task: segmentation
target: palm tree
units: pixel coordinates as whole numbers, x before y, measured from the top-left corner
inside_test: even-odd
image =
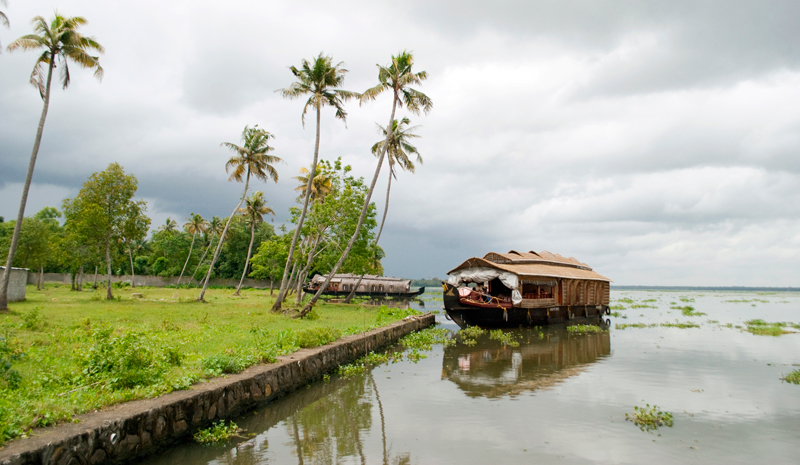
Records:
[[[310,201],[315,201],[322,200],[332,191],[332,183],[330,174],[319,172],[318,171],[311,185],[312,193],[311,191]],[[299,201],[305,197],[305,192],[308,186],[309,170],[304,167],[300,167],[300,175],[293,178],[301,183],[294,190],[301,193],[296,200]]]
[[[270,207],[266,206],[266,202],[261,191],[256,191],[251,197],[246,200],[246,204],[244,208],[240,208],[239,212],[250,225],[251,233],[251,238],[245,263],[243,273],[234,295],[239,295],[242,284],[247,271],[254,241],[255,227],[264,221],[263,215],[268,214],[276,215]]]
[[[62,88],[66,89],[70,82],[68,59],[85,68],[95,68],[94,76],[102,80],[103,69],[99,64],[99,57],[91,56],[86,50],[93,49],[100,53],[104,51],[103,47],[92,38],[84,36],[77,31],[79,27],[88,22],[82,17],[63,17],[57,14],[49,25],[41,15],[33,18],[34,30],[38,33],[22,36],[8,46],[8,51],[45,49],[43,53],[38,57],[29,81],[37,87],[44,102],[42,111],[23,189],[20,206],[7,258],[6,269],[0,287],[0,310],[7,310],[7,292],[13,258],[17,247],[28,194],[37,157],[49,104],[52,77],[56,62],[60,60]],[[43,65],[47,65],[46,79]]]
[[[184,228],[187,232],[192,234],[192,240],[187,258],[176,285],[179,286],[184,272],[191,256],[193,250],[193,246],[197,233],[205,233],[209,225],[207,220],[203,219],[201,215],[193,213],[191,213],[191,216],[187,218],[188,222],[184,224]]]
[[[389,142],[389,146],[386,152],[389,164],[389,177],[387,185],[387,189],[385,206],[379,229],[373,244],[377,246],[379,240],[384,226],[388,211],[391,185],[393,176],[396,179],[395,168],[396,164],[402,169],[414,173],[415,167],[409,156],[416,155],[417,162],[423,163],[421,156],[416,147],[409,143],[407,139],[421,137],[413,133],[419,126],[408,127],[410,121],[406,116],[400,121],[394,120],[392,124],[392,137]],[[375,143],[371,150],[376,157],[379,156],[386,141],[385,139]],[[356,284],[345,299],[345,303],[350,303],[364,276],[363,273]],[[387,129],[378,125],[379,130],[383,133],[384,137],[388,134]]]
[[[220,237],[224,228],[224,224],[222,220],[217,216],[213,216],[209,222],[208,226],[206,230],[206,237],[208,241],[208,244],[203,254],[200,259],[196,268],[192,276],[194,278],[203,262],[209,250],[213,244],[213,237]]]
[[[0,23],[3,23],[6,27],[10,27],[10,25],[7,17],[1,10],[0,12]],[[5,0],[0,0],[0,4],[4,6],[7,6],[7,1]],[[1,53],[1,48],[0,51]]]
[[[373,179],[363,204],[361,213],[354,233],[339,259],[327,276],[325,281],[311,299],[296,316],[300,317],[304,316],[310,311],[324,290],[329,284],[331,279],[347,258],[360,232],[382,165],[386,153],[393,135],[396,107],[405,105],[407,109],[413,113],[418,115],[422,110],[427,114],[432,107],[432,100],[426,95],[410,87],[412,85],[417,85],[427,78],[427,74],[424,70],[416,73],[412,71],[414,62],[412,54],[408,51],[404,51],[392,57],[392,62],[386,67],[378,65],[379,71],[378,77],[379,84],[363,93],[360,99],[362,104],[367,101],[372,100],[385,91],[389,90],[393,92],[392,110],[387,128],[391,128],[386,135]]]
[[[178,225],[176,221],[171,219],[170,217],[167,217],[164,224],[160,225],[158,229],[160,231],[168,233],[173,233],[177,232],[177,229]]]
[[[319,154],[321,108],[326,105],[336,109],[335,116],[345,122],[347,114],[342,106],[344,101],[361,96],[357,93],[339,89],[343,84],[347,70],[343,68],[343,62],[334,65],[330,56],[325,56],[321,53],[311,62],[302,59],[301,68],[289,67],[297,80],[288,87],[277,91],[284,97],[293,99],[308,95],[309,97],[304,106],[301,120],[304,127],[304,119],[309,107],[316,109],[316,130],[314,156],[308,177],[303,206],[290,246],[279,293],[272,308],[273,311],[278,311],[286,295],[288,284],[288,273],[294,258],[294,253],[307,211],[314,181]]]
[[[221,250],[223,240],[226,235],[232,219],[246,198],[251,175],[267,183],[270,178],[276,183],[278,179],[278,174],[272,164],[284,161],[280,158],[269,154],[274,148],[267,144],[274,136],[256,125],[252,128],[245,126],[242,135],[243,147],[226,141],[220,145],[227,147],[236,154],[228,160],[225,166],[227,172],[232,169],[229,179],[240,183],[244,177],[245,185],[242,198],[227,221],[220,236],[216,249],[204,281],[202,290],[197,300],[202,301],[210,279],[211,273]]]

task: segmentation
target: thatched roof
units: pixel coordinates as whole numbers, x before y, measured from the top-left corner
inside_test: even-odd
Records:
[[[406,279],[373,275],[364,275],[361,285],[371,284],[396,285],[410,285],[410,280]],[[330,281],[333,283],[339,283],[354,284],[359,281],[360,275],[352,274],[335,274]],[[311,282],[315,284],[321,284],[325,281],[326,276],[317,274],[312,278]]]
[[[545,251],[537,253],[532,251],[524,253],[513,251],[505,254],[490,252],[482,258],[474,257],[467,260],[447,273],[450,274],[461,269],[481,267],[492,268],[517,274],[524,281],[524,277],[544,277],[595,280],[610,282],[611,280],[595,272],[587,265],[571,257],[567,258]]]

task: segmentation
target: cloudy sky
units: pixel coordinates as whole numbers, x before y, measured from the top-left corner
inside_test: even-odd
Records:
[[[410,277],[442,276],[466,258],[491,252],[547,250],[580,259],[619,284],[797,286],[800,236],[800,3],[793,1],[437,1],[373,2],[149,0],[114,2],[98,0],[10,0],[4,10],[12,26],[0,29],[2,46],[31,31],[30,19],[37,15],[82,15],[90,22],[81,30],[105,45],[103,83],[73,65],[71,88],[54,90],[26,214],[75,195],[87,176],[117,161],[137,177],[155,225],[193,213],[227,216],[238,201],[241,185],[227,182],[223,141],[238,142],[243,126],[257,124],[275,134],[275,154],[284,159],[278,184],[256,184],[279,214],[274,224],[285,221],[294,198],[292,175],[312,160],[314,128],[301,126],[302,102],[282,99],[274,91],[293,82],[288,67],[323,52],[346,64],[346,89],[361,91],[376,84],[376,67],[404,48],[413,51],[418,69],[428,71],[430,78],[419,88],[435,101],[429,116],[409,115],[422,137],[416,143],[425,161],[416,174],[400,173],[394,187],[383,241],[386,274]],[[32,51],[0,54],[0,217],[15,218],[42,102],[28,78],[36,56]],[[368,149],[379,138],[375,123],[387,124],[391,101],[388,95],[364,106],[349,103],[347,126],[325,111],[322,118],[321,157],[352,164],[356,173],[370,178],[376,164]],[[384,175],[375,200],[383,209]]]

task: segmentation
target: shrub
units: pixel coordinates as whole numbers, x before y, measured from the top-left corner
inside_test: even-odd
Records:
[[[24,354],[13,349],[8,342],[9,337],[7,336],[0,336],[0,390],[2,389],[3,383],[9,390],[14,390],[18,388],[22,381],[22,377],[17,371],[12,368],[12,362],[20,359]]]
[[[171,347],[164,349],[141,333],[127,332],[119,336],[113,336],[111,329],[93,331],[94,342],[91,346],[77,354],[80,362],[83,366],[83,374],[88,378],[94,380],[105,380],[113,387],[119,389],[153,385],[161,382],[170,365],[179,365],[183,356],[177,348]]]
[[[296,332],[296,344],[301,348],[307,348],[320,346],[336,340],[341,337],[341,331],[330,327],[312,327]]]
[[[238,354],[229,349],[229,353],[211,355],[203,359],[201,363],[202,368],[212,375],[217,376],[222,373],[231,374],[239,373],[248,367],[255,364],[259,361],[257,357],[253,355],[242,354]]]
[[[34,307],[34,308],[22,314],[23,327],[30,330],[37,330],[42,323],[41,308],[39,307]]]

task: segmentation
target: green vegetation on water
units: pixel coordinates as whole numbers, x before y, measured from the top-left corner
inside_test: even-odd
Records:
[[[226,441],[233,437],[238,436],[243,431],[239,429],[237,424],[231,421],[227,426],[224,420],[222,421],[216,422],[209,428],[198,430],[193,436],[195,442],[208,445]]]
[[[796,370],[794,370],[788,374],[781,378],[783,381],[794,384],[800,384],[800,369]]]
[[[341,376],[348,377],[363,374],[369,366],[375,366],[390,362],[395,363],[406,360],[416,363],[427,356],[419,351],[431,351],[434,344],[452,345],[456,342],[448,336],[452,333],[445,328],[431,327],[410,334],[400,339],[399,344],[407,350],[407,352],[396,351],[381,353],[371,352],[352,363],[343,365],[337,368],[336,373]]]
[[[240,297],[233,297],[231,290],[208,290],[206,297],[209,303],[194,302],[194,290],[153,288],[124,289],[117,291],[118,300],[94,299],[105,294],[104,290],[75,292],[64,286],[52,286],[41,292],[29,285],[26,301],[15,304],[11,312],[0,315],[0,444],[33,428],[71,421],[72,416],[124,401],[151,397],[186,388],[205,378],[239,372],[256,363],[273,361],[276,357],[303,348],[325,344],[346,335],[361,333],[419,313],[415,310],[320,303],[307,319],[294,319],[268,311],[273,301],[268,290],[243,290]],[[142,293],[142,298],[132,298],[132,292]],[[415,344],[425,345],[418,335]]]
[[[694,307],[690,306],[671,306],[670,308],[678,310],[682,310],[681,311],[684,316],[694,317],[692,316],[702,316],[706,315],[706,313],[700,312],[695,311]]]
[[[566,328],[569,333],[574,334],[583,334],[600,333],[606,331],[600,327],[595,325],[571,325]]]
[[[641,407],[635,406],[632,414],[625,413],[625,417],[627,421],[631,421],[639,427],[643,431],[651,433],[658,430],[660,426],[673,427],[673,418],[672,413],[660,411],[656,405],[651,406],[647,403],[645,407]]]
[[[761,319],[752,319],[744,322],[746,326],[746,331],[756,335],[778,336],[789,333],[791,332],[784,329],[788,326],[796,326],[789,323],[781,322],[767,322]]]

